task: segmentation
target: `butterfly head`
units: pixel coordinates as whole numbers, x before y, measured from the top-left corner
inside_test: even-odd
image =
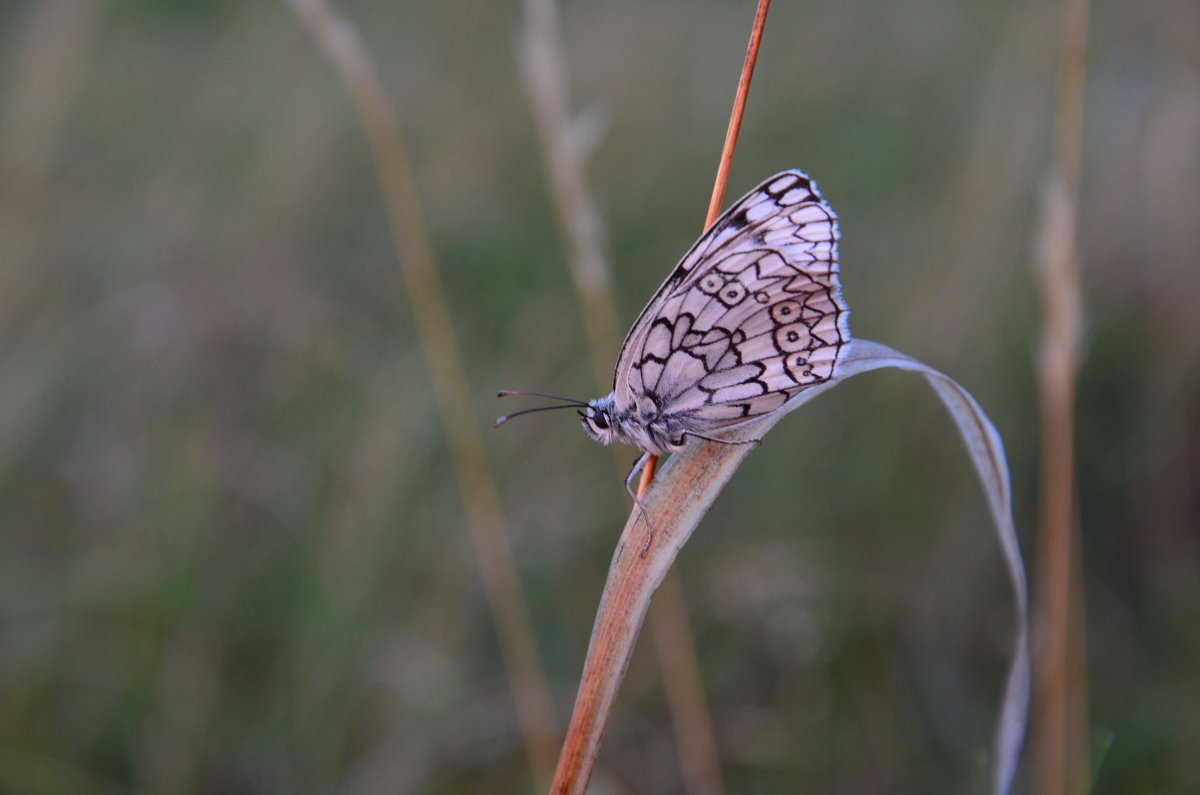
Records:
[[[599,398],[589,401],[585,409],[579,412],[583,429],[591,439],[605,445],[611,444],[617,437],[618,433],[615,421],[615,397],[611,394],[603,398]]]

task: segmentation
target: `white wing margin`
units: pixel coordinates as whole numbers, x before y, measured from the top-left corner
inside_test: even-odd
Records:
[[[810,178],[798,171],[785,171],[767,180],[732,205],[697,241],[649,302],[627,337],[615,368],[614,387],[617,409],[686,417],[688,425],[699,432],[731,425],[776,409],[800,389],[833,377],[841,349],[849,340],[848,311],[841,296],[837,264],[838,221]]]

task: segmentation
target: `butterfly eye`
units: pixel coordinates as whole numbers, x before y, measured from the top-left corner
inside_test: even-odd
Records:
[[[589,419],[596,428],[600,430],[606,430],[610,427],[606,413],[599,412],[590,416]]]

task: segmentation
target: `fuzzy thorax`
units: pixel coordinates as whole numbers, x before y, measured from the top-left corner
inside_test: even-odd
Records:
[[[652,455],[661,455],[682,450],[685,444],[685,429],[678,419],[653,411],[640,413],[635,409],[620,411],[616,408],[614,393],[607,396],[589,401],[585,412],[581,412],[581,425],[592,440],[608,445],[615,441],[635,446]]]

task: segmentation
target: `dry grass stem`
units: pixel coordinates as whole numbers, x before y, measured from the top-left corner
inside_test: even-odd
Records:
[[[704,227],[706,229],[714,222],[719,215],[743,118],[746,103],[771,0],[759,0],[743,65],[740,75],[730,118],[719,162],[718,169]]]
[[[602,387],[611,381],[611,354],[620,340],[611,284],[611,272],[599,216],[588,189],[584,165],[588,155],[592,136],[587,125],[571,118],[565,63],[562,52],[557,6],[554,0],[524,0],[522,5],[524,26],[520,50],[523,77],[546,166],[556,216],[567,251],[567,259],[579,304],[597,383]]]
[[[1089,3],[1085,0],[1066,0],[1063,9],[1053,160],[1044,190],[1037,254],[1037,280],[1043,297],[1043,324],[1038,366],[1042,440],[1041,504],[1038,549],[1039,636],[1035,720],[1034,786],[1038,793],[1084,792],[1088,785],[1086,679],[1083,640],[1084,626],[1076,499],[1074,447],[1076,386],[1082,319],[1077,220],[1081,162],[1083,85],[1085,76]]]
[[[694,637],[689,621],[682,584],[676,572],[670,571],[651,604],[651,635],[662,672],[662,682],[671,715],[685,791],[691,795],[716,795],[724,791],[719,752],[712,719],[704,693]]]
[[[715,793],[723,791],[711,718],[700,684],[699,673],[679,583],[673,578],[667,582],[667,595],[655,609],[655,633],[676,732],[685,784],[691,792]],[[556,17],[552,0],[527,0],[525,7],[530,21],[526,44],[526,72],[543,142],[551,163],[552,180],[561,217],[573,208],[582,215],[576,223],[561,222],[569,236],[576,228],[588,233],[596,227],[589,202],[580,201],[571,191],[583,184],[580,150],[564,132],[570,130]],[[587,681],[591,667],[591,648],[551,791],[555,792],[582,792],[590,779],[600,741],[612,703],[584,697],[598,686]],[[759,0],[732,110],[704,229],[711,225],[719,213],[740,128],[770,0]],[[644,463],[637,492],[640,501],[645,495],[657,469],[657,457],[651,456]],[[613,697],[626,668],[606,669],[602,674],[616,679],[599,687],[606,692],[611,684]],[[601,384],[607,383],[608,371],[593,344],[593,359]],[[581,265],[576,267],[576,286],[582,297],[586,291],[588,272]],[[576,249],[590,239],[581,234],[575,238]],[[573,172],[561,177],[554,176],[556,168]],[[586,320],[591,299],[583,296]],[[534,75],[538,69],[555,72],[551,75]],[[612,298],[606,294],[606,300],[611,316]],[[671,650],[669,658],[662,653]]]
[[[99,0],[69,0],[31,6],[26,31],[20,46],[4,56],[16,60],[14,84],[4,87],[3,96],[13,98],[0,115],[0,233],[6,240],[6,259],[0,267],[0,331],[16,317],[13,308],[23,304],[30,280],[24,279],[15,264],[27,261],[36,247],[40,216],[48,193],[58,146],[80,82],[86,77],[86,64],[108,4]]]
[[[612,358],[620,343],[615,303],[612,294],[611,267],[600,220],[588,187],[585,167],[591,140],[590,127],[571,115],[566,65],[562,50],[557,4],[552,0],[525,0],[522,5],[525,28],[522,38],[521,57],[524,80],[546,166],[549,185],[588,342],[589,355],[600,392],[609,389],[612,376]],[[683,777],[688,792],[699,795],[723,792],[714,729],[704,692],[680,583],[670,576],[653,608],[651,626],[655,639]],[[620,451],[614,450],[614,461],[622,478],[627,465]],[[643,472],[643,478],[653,475],[652,465]]]
[[[536,650],[536,643],[497,493],[470,405],[464,367],[420,211],[420,206],[397,116],[352,25],[336,16],[325,0],[289,0],[322,51],[330,59],[348,87],[367,134],[389,214],[398,259],[444,428],[449,438],[457,482],[466,515],[468,529],[497,631],[529,760],[535,779],[546,779],[553,761],[557,730],[549,689]]]

